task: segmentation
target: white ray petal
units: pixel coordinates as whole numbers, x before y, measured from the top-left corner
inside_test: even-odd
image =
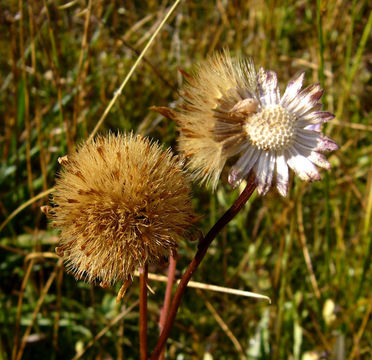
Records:
[[[268,104],[278,104],[280,99],[280,96],[278,87],[277,76],[275,72],[273,71],[267,71],[266,76],[265,84],[267,101]]]
[[[254,171],[256,176],[256,179],[257,189],[260,195],[262,194],[263,188],[265,184],[265,174],[268,170],[268,152],[261,152],[259,158],[254,167]]]
[[[315,151],[311,148],[307,147],[304,145],[300,143],[296,142],[294,146],[301,155],[305,157],[313,163],[318,166],[324,168],[328,170],[330,169],[330,165],[329,163],[324,156]]]
[[[323,111],[314,111],[303,116],[297,121],[299,122],[303,122],[307,121],[309,124],[313,124],[329,122],[331,120],[335,117],[335,115],[329,112]]]
[[[276,185],[279,192],[283,197],[286,197],[288,191],[289,175],[289,171],[286,159],[284,154],[282,153],[283,154],[278,154],[276,158]]]
[[[318,102],[323,93],[323,91],[318,84],[314,84],[309,86],[305,89],[300,92],[290,104],[288,104],[287,108],[298,117],[304,116],[306,114],[312,111],[317,111],[321,109],[321,105]]]
[[[321,135],[319,132],[311,130],[305,129],[298,129],[296,134],[295,143],[299,143],[308,148],[311,150],[315,150],[321,140]]]
[[[295,76],[288,84],[284,94],[282,98],[281,99],[280,104],[285,107],[290,104],[297,95],[301,89],[305,74],[304,72],[303,72],[296,75]]]
[[[331,165],[330,164],[325,157],[325,156],[314,151],[312,152],[311,153],[309,157],[308,155],[308,160],[309,160],[319,167],[329,170],[331,169]]]
[[[268,151],[264,151],[266,152],[262,152],[258,161],[255,166],[256,179],[257,185],[257,190],[260,195],[265,195],[271,186],[275,165],[275,153]]]
[[[248,174],[255,164],[260,153],[260,151],[254,147],[250,146],[240,157],[235,165],[231,169],[228,177],[228,181],[232,186],[234,188],[238,186],[241,182]]]
[[[260,101],[263,107],[272,104],[278,104],[280,100],[280,94],[277,81],[277,76],[275,72],[271,71],[266,71],[261,67],[257,75],[258,89]]]
[[[306,157],[302,156],[295,148],[291,148],[293,149],[288,150],[288,158],[287,163],[300,178],[305,181],[319,181],[320,177],[319,173],[317,169],[313,163],[309,161]]]
[[[324,136],[319,138],[316,148],[315,147],[314,151],[318,151],[322,152],[327,151],[334,151],[339,149],[338,145],[332,140],[327,137]]]
[[[321,103],[317,103],[312,106],[308,106],[307,108],[300,109],[302,110],[300,111],[295,112],[295,114],[299,119],[302,118],[303,118],[311,114],[316,112],[320,112],[322,108],[322,104]]]
[[[275,169],[276,159],[276,153],[275,151],[271,151],[269,152],[268,167],[268,173],[267,171],[265,182],[266,184],[263,190],[262,195],[266,194],[270,188],[271,187]]]
[[[317,123],[319,124],[313,124],[305,126],[304,129],[307,130],[315,131],[320,132],[321,128],[321,124]]]

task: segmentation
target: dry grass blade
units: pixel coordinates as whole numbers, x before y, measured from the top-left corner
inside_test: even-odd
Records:
[[[305,261],[310,277],[315,296],[320,300],[321,296],[316,278],[314,273],[311,259],[309,251],[307,246],[306,239],[305,231],[303,221],[302,205],[301,201],[298,201],[297,206],[297,215],[299,235],[301,245]]]
[[[34,263],[34,262],[33,258],[29,263],[24,277],[22,282],[21,287],[18,298],[17,312],[16,321],[16,327],[14,337],[14,341],[12,353],[12,360],[15,360],[16,358],[18,348],[19,338],[19,333],[21,316],[21,312],[24,295],[24,291],[27,283],[29,279]]]
[[[34,260],[38,258],[45,258],[56,259],[60,259],[60,258],[57,254],[50,252],[35,252],[28,254],[25,259],[25,261]]]
[[[123,318],[135,308],[139,303],[139,301],[135,301],[130,307],[122,309],[124,310],[112,320],[111,320],[109,324],[102,329],[92,340],[88,342],[84,349],[74,356],[73,360],[75,360],[80,359],[85,352],[89,348],[97,341],[109,331],[109,329],[113,326]]]
[[[208,300],[203,293],[199,290],[197,290],[198,294],[202,297],[208,309],[211,313],[221,328],[225,333],[231,341],[239,354],[240,354],[240,358],[244,360],[247,359],[244,353],[243,349],[241,345],[226,323],[225,323],[221,317],[217,312],[213,306]]]
[[[349,359],[351,360],[358,356],[359,359],[358,353],[360,349],[359,348],[359,343],[365,330],[368,323],[369,318],[371,314],[372,308],[372,302],[368,303],[368,307],[363,319],[363,320],[358,332],[354,338],[354,344],[352,349],[351,354]]]
[[[26,345],[27,337],[29,336],[37,316],[44,301],[45,297],[49,290],[54,280],[59,269],[62,265],[64,260],[60,259],[59,259],[54,269],[44,287],[40,296],[38,300],[32,316],[31,322],[27,328],[22,338],[21,343],[19,349],[15,358],[17,360],[21,360]]]
[[[30,114],[29,98],[28,85],[27,74],[25,68],[24,43],[24,37],[23,26],[24,20],[23,5],[23,1],[19,0],[20,29],[19,34],[20,53],[22,54],[21,58],[22,74],[23,87],[24,91],[23,95],[23,99],[20,100],[24,102],[24,115],[26,135],[26,151],[27,163],[26,161],[27,169],[27,179],[31,198],[34,196],[33,181],[33,176],[31,162],[31,137]]]
[[[234,295],[253,298],[265,300],[271,303],[271,299],[264,295],[247,291],[241,290],[225,287],[214,285],[193,281],[188,281],[188,287],[195,288],[203,290],[219,292]],[[148,275],[148,279],[167,283],[169,278],[166,276],[149,273]],[[178,285],[181,280],[177,280],[175,283]],[[139,276],[138,270],[136,273],[135,271],[135,276]]]
[[[76,137],[78,121],[78,115],[80,112],[81,103],[83,102],[82,90],[82,86],[87,75],[88,68],[89,64],[88,37],[88,31],[90,26],[92,6],[92,0],[89,0],[86,10],[85,16],[84,29],[78,63],[77,70],[77,74],[76,78],[75,83],[76,92],[74,100],[74,106],[72,119],[73,129],[73,138]],[[84,62],[84,57],[85,59],[85,65]],[[82,67],[84,63],[84,68]]]
[[[64,272],[64,268],[62,265],[59,270],[58,275],[56,281],[57,293],[56,314],[55,319],[54,317],[53,336],[53,345],[54,349],[58,349],[58,341],[59,327],[61,315],[61,311],[62,289],[62,285]]]
[[[8,223],[17,215],[23,210],[36,201],[50,194],[54,191],[54,187],[49,189],[33,197],[21,205],[10,214],[0,226],[0,233]]]
[[[134,64],[133,65],[125,78],[119,88],[115,93],[114,96],[106,108],[104,112],[90,135],[87,141],[91,141],[104,121],[107,115],[113,106],[120,95],[121,95],[122,91],[126,85],[136,69],[144,56],[163,27],[178,5],[181,0],[176,0],[164,18],[156,29],[144,48]]]
[[[364,131],[372,131],[372,126],[358,123],[346,122],[335,119],[332,121],[332,125],[338,126],[341,127],[345,127],[357,130]]]

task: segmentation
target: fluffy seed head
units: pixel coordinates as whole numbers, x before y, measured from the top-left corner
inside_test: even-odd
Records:
[[[177,243],[187,230],[194,217],[190,200],[190,186],[182,167],[182,163],[169,151],[163,151],[158,144],[140,136],[111,134],[106,137],[98,137],[92,142],[81,145],[75,153],[69,155],[57,180],[56,188],[53,198],[53,225],[61,230],[60,237],[60,245],[55,251],[66,259],[68,269],[79,279],[83,278],[89,282],[99,282],[104,286],[120,281],[126,282],[137,268],[148,262],[157,262],[177,249]]]
[[[330,120],[334,117],[332,113],[320,111],[322,106],[319,101],[323,93],[319,85],[313,85],[301,90],[304,74],[297,74],[289,83],[283,95],[280,95],[276,72],[261,69],[256,73],[252,60],[233,60],[227,52],[221,54],[216,54],[196,68],[193,74],[188,76],[183,97],[185,101],[180,107],[177,112],[161,109],[161,113],[175,120],[178,125],[179,135],[179,149],[188,159],[188,165],[196,178],[215,187],[227,159],[238,155],[238,160],[229,172],[229,182],[234,188],[253,171],[258,192],[262,195],[269,191],[275,174],[277,188],[281,195],[286,196],[289,182],[288,166],[302,179],[308,181],[320,180],[320,175],[315,165],[329,169],[329,163],[319,152],[338,149],[337,145],[330,139],[326,138],[320,131],[321,124]]]

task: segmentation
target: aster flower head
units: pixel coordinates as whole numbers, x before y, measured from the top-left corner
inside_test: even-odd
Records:
[[[110,135],[106,137],[98,137],[92,142],[81,145],[76,152],[61,160],[63,168],[57,182],[53,200],[54,205],[52,212],[53,225],[61,230],[59,244],[55,251],[65,258],[68,268],[78,280],[82,278],[89,282],[99,282],[103,287],[118,281],[128,282],[136,269],[143,266],[147,262],[158,262],[177,249],[177,243],[188,229],[193,219],[193,213],[190,198],[190,184],[182,168],[182,162],[169,151],[163,151],[158,144],[140,136],[128,135]]]
[[[330,165],[321,152],[338,149],[335,143],[320,132],[320,125],[332,119],[334,115],[328,112],[321,111],[322,106],[319,100],[324,92],[318,84],[309,86],[301,91],[305,73],[297,74],[289,83],[283,95],[280,94],[276,72],[266,71],[262,68],[256,73],[252,60],[231,59],[228,51],[214,56],[200,65],[192,75],[187,75],[188,82],[184,90],[185,102],[177,112],[172,112],[172,118],[177,122],[180,134],[179,141],[179,149],[189,160],[188,164],[196,178],[215,187],[225,164],[229,158],[238,156],[238,160],[231,168],[228,179],[230,184],[234,187],[238,186],[243,179],[253,172],[259,194],[265,195],[275,179],[277,189],[283,197],[288,193],[289,167],[304,181],[320,181],[319,172],[315,165],[329,170]]]

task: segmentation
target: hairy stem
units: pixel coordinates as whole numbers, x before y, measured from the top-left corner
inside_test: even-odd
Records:
[[[159,323],[159,327],[160,333],[163,331],[166,320],[168,314],[171,301],[171,298],[174,281],[175,277],[176,263],[177,263],[176,258],[172,255],[171,254],[170,261],[168,271],[168,280],[166,288],[165,296],[164,300],[163,309],[162,307]],[[164,358],[165,353],[165,349],[164,348],[159,357],[160,360],[163,360]]]
[[[140,356],[141,360],[147,360],[147,288],[148,266],[147,262],[140,273],[140,335]]]
[[[207,234],[199,243],[197,252],[189,265],[178,286],[175,294],[162,332],[160,336],[151,358],[153,360],[159,359],[159,357],[168,338],[176,316],[180,303],[186,289],[187,285],[193,274],[203,259],[208,249],[212,242],[224,227],[230,222],[246,203],[255,189],[254,180],[252,176],[248,181],[248,182],[244,190],[235,202],[216,223]]]

